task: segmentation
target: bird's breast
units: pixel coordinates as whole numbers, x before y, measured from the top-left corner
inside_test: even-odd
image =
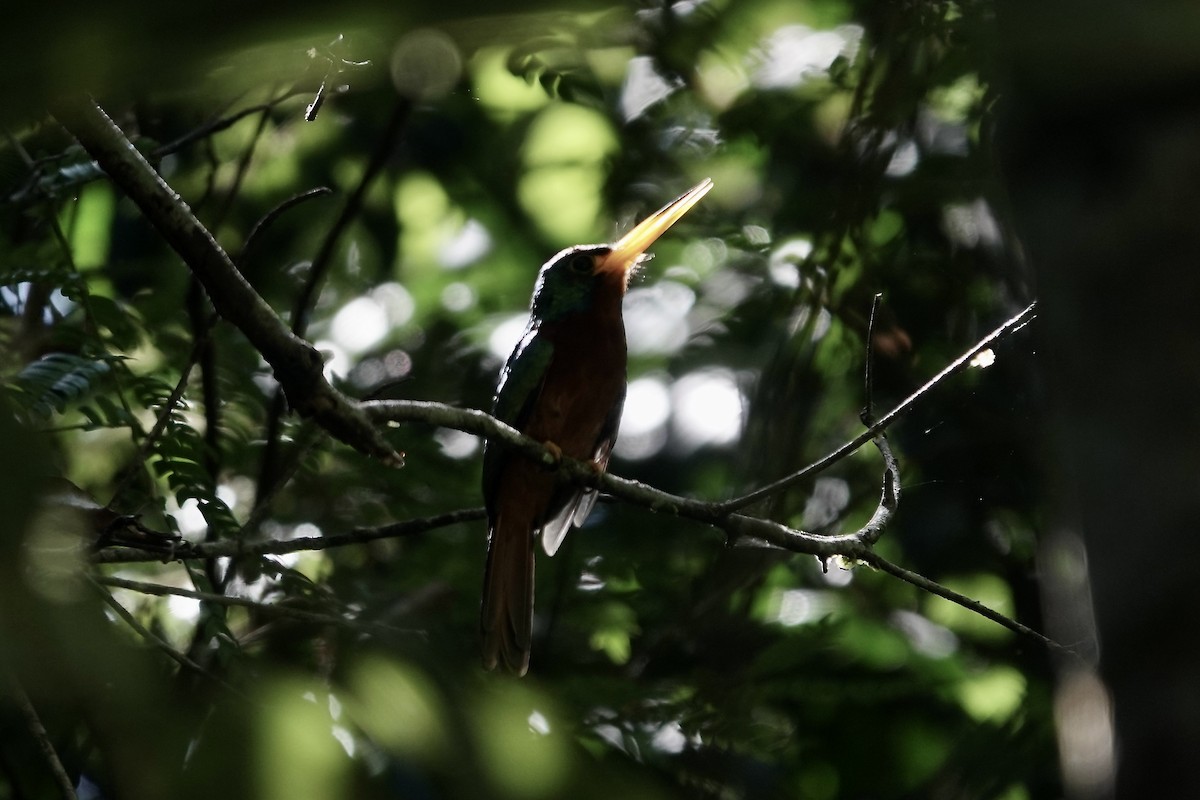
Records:
[[[581,314],[556,322],[546,333],[554,341],[554,353],[525,432],[534,439],[556,443],[567,456],[583,459],[592,458],[606,419],[624,400],[627,356],[623,323],[619,315],[614,319],[606,319],[593,314]]]

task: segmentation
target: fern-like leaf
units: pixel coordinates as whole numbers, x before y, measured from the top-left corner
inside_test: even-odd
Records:
[[[51,353],[27,365],[11,382],[20,401],[32,415],[48,419],[54,412],[63,412],[68,404],[85,399],[93,393],[97,382],[111,371],[110,357],[95,358],[66,353]]]

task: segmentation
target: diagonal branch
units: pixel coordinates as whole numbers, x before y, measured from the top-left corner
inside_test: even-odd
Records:
[[[56,785],[59,796],[65,800],[75,800],[77,796],[73,783],[55,749],[50,737],[30,699],[16,679],[12,678],[10,682],[10,690],[18,710],[25,721],[26,725],[49,769]]]
[[[800,470],[744,495],[724,502],[720,506],[723,511],[738,510],[766,497],[784,490],[821,471],[859,449],[864,444],[886,429],[913,406],[924,398],[938,385],[967,366],[975,356],[1034,319],[1036,306],[1036,301],[994,330],[949,364],[917,390],[860,434],[825,456]]]
[[[877,554],[871,552],[859,557],[862,562],[935,595],[954,603],[978,614],[1018,634],[1032,638],[1055,649],[1074,654],[1070,648],[982,604],[930,579],[892,563]]]
[[[785,548],[820,556],[847,554],[843,551],[831,552],[826,544],[846,538],[809,534],[735,512],[772,492],[779,491],[827,467],[874,440],[885,458],[885,488],[881,506],[894,505],[899,492],[898,476],[890,449],[881,434],[915,404],[929,395],[933,389],[966,366],[979,352],[997,343],[1032,319],[1036,304],[1032,304],[971,347],[916,391],[869,426],[860,434],[811,465],[749,494],[731,500],[710,502],[674,495],[644,484],[607,473],[597,474],[592,464],[566,458],[557,463],[554,454],[543,445],[481,411],[422,401],[386,400],[363,401],[359,406],[373,420],[390,423],[419,422],[467,432],[501,443],[550,468],[556,468],[573,482],[607,492],[617,498],[661,512],[689,518],[721,527],[729,523],[738,535],[750,535]],[[780,535],[781,530],[797,533],[796,539]],[[871,530],[877,529],[872,518]]]
[[[141,637],[181,666],[211,680],[239,696],[243,696],[241,692],[224,680],[210,672],[183,653],[179,652],[166,641],[152,632],[134,617],[132,613],[114,598],[95,578],[88,576],[89,581],[105,602],[115,613],[120,618]]]
[[[250,286],[215,239],[98,105],[88,99],[58,105],[54,114],[114,181],[134,202],[205,287],[218,313],[241,331],[270,364],[292,407],[305,416],[312,417],[335,437],[361,451],[398,467],[403,457],[393,449],[353,402],[332,387],[323,376],[321,355],[311,344],[289,331],[272,308]]]

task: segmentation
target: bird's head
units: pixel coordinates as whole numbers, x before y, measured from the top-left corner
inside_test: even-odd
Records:
[[[640,223],[616,243],[604,245],[579,245],[564,249],[542,267],[535,287],[532,306],[532,316],[545,320],[554,319],[570,313],[586,310],[601,293],[620,297],[625,292],[630,277],[644,258],[647,250],[661,235],[688,212],[714,186],[710,178],[705,180]]]

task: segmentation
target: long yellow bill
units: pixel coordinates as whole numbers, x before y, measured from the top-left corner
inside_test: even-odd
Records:
[[[687,192],[641,222],[613,245],[611,251],[596,268],[596,272],[608,272],[629,273],[637,264],[645,252],[659,237],[692,208],[713,188],[713,181],[707,178]]]

